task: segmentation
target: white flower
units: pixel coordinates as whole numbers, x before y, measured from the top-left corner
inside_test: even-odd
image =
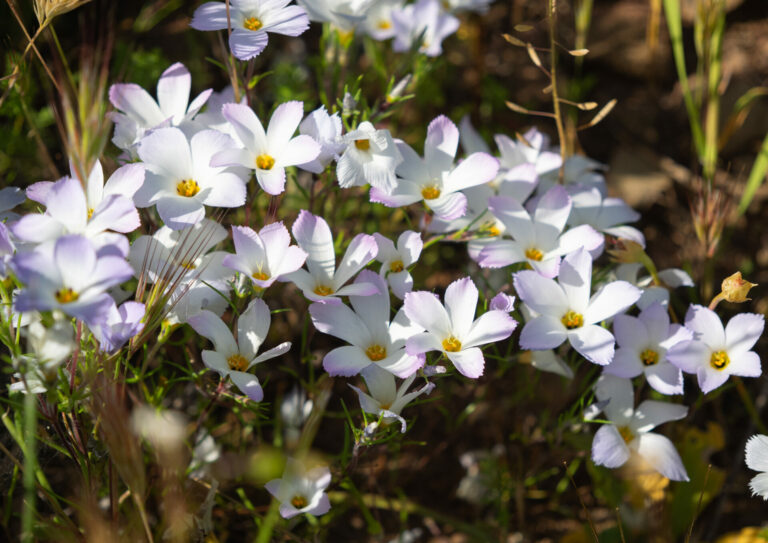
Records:
[[[321,146],[320,154],[312,161],[298,166],[303,169],[317,174],[321,173],[332,160],[338,160],[339,154],[343,152],[346,146],[342,140],[342,123],[338,112],[330,116],[325,108],[321,106],[306,117],[299,126],[299,132],[312,138]]]
[[[303,513],[307,513],[317,516],[327,513],[330,509],[330,502],[327,495],[324,491],[331,482],[330,470],[324,466],[307,471],[304,464],[290,458],[286,458],[286,466],[282,478],[269,481],[265,486],[271,495],[281,502],[279,510],[282,517],[287,519]]]
[[[411,231],[405,231],[398,237],[397,246],[389,239],[378,233],[374,233],[378,249],[376,260],[382,263],[380,274],[386,277],[393,294],[398,298],[402,300],[406,294],[413,289],[413,279],[407,268],[417,261],[423,248],[423,242],[419,233]]]
[[[751,437],[748,441],[745,449],[746,463],[749,468],[753,470],[762,472],[751,479],[749,485],[753,495],[758,495],[768,501],[768,436],[760,434]]]
[[[338,161],[336,171],[339,185],[343,188],[368,184],[387,193],[391,192],[396,184],[395,169],[401,163],[403,159],[388,130],[383,129],[377,130],[369,121],[364,121],[354,130],[346,134],[343,138],[346,148]]]

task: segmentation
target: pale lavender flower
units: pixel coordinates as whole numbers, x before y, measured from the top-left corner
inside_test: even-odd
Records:
[[[24,202],[25,198],[24,192],[20,189],[16,187],[5,187],[0,190],[0,222],[11,222],[18,219],[19,215],[11,211],[15,207]]]
[[[109,311],[105,322],[91,327],[91,331],[99,343],[100,350],[106,352],[113,352],[120,348],[130,339],[138,334],[144,328],[145,304],[129,301],[120,306],[112,305]]]
[[[369,10],[363,23],[363,27],[366,33],[374,39],[380,41],[386,40],[395,36],[395,29],[392,17],[393,10],[401,9],[404,3],[403,0],[378,0]]]
[[[266,338],[271,324],[271,316],[269,308],[261,298],[254,298],[237,320],[237,341],[222,320],[214,313],[204,310],[188,319],[188,323],[195,331],[213,342],[215,350],[203,350],[202,355],[203,361],[207,367],[219,373],[223,379],[229,377],[236,386],[253,401],[260,402],[263,398],[263,391],[257,377],[248,371],[257,364],[282,355],[290,349],[291,343],[285,342],[260,354],[256,354]]]
[[[418,50],[424,54],[431,57],[439,56],[442,52],[442,41],[457,30],[459,26],[459,19],[443,11],[440,4],[440,0],[417,0],[414,4],[410,4],[398,10],[392,11],[392,21],[395,28],[395,38],[393,49],[400,52],[409,51],[414,45],[414,41],[421,38],[421,42],[418,46]]]
[[[359,124],[355,130],[349,132],[342,138],[346,148],[337,163],[336,173],[339,185],[344,188],[369,184],[386,193],[392,192],[397,183],[395,169],[404,160],[389,131],[385,129],[377,129],[368,120]]]
[[[486,153],[474,153],[454,167],[454,161],[458,147],[459,133],[455,124],[442,114],[430,123],[424,147],[424,155],[423,159],[409,146],[403,142],[396,143],[404,160],[396,169],[398,177],[397,185],[390,194],[374,187],[370,191],[370,201],[384,204],[389,207],[399,207],[422,201],[442,220],[452,220],[465,215],[467,207],[467,199],[461,190],[489,182],[497,175],[499,164],[497,160]]]
[[[753,496],[761,496],[764,500],[768,500],[768,436],[762,434],[758,434],[751,437],[748,441],[745,448],[745,460],[748,467],[753,470],[762,472],[751,479],[749,486]]]
[[[229,42],[230,50],[235,57],[241,60],[248,60],[259,55],[268,44],[268,32],[290,36],[298,36],[309,28],[309,20],[306,12],[301,7],[289,4],[291,0],[231,0],[229,4],[229,19],[226,4],[222,2],[207,2],[196,9],[189,26],[198,30],[207,31],[226,30],[230,27]]]
[[[757,353],[751,350],[764,330],[764,315],[749,313],[742,313],[732,317],[724,329],[720,319],[714,311],[699,305],[691,305],[686,314],[685,327],[693,333],[693,339],[681,341],[670,348],[667,352],[667,359],[686,373],[696,374],[700,388],[706,394],[724,384],[730,375],[749,377],[758,377],[762,374],[760,358]]]
[[[588,225],[581,225],[563,232],[572,207],[571,200],[563,186],[554,186],[538,202],[532,217],[516,200],[502,196],[494,197],[489,200],[489,207],[494,216],[505,225],[505,233],[514,239],[496,239],[487,243],[477,257],[478,264],[482,267],[498,268],[519,262],[526,262],[536,271],[546,277],[552,278],[558,274],[561,257],[582,247],[591,253],[601,248],[604,241],[603,236]]]
[[[123,257],[110,255],[98,256],[96,250],[85,237],[78,235],[65,235],[52,242],[39,245],[35,250],[16,254],[10,263],[18,278],[26,286],[18,294],[15,300],[15,310],[21,312],[33,310],[45,311],[58,309],[67,314],[82,320],[90,326],[102,323],[106,320],[110,307],[115,303],[105,290],[123,282],[132,276],[131,268]]]
[[[390,372],[373,365],[361,371],[369,393],[365,393],[356,386],[348,385],[357,393],[362,409],[367,413],[382,417],[382,421],[385,425],[400,421],[402,434],[406,431],[406,422],[400,414],[403,408],[422,394],[430,394],[435,387],[434,383],[428,383],[422,387],[411,392],[407,392],[417,377],[415,373],[403,381],[398,388],[394,377]]]
[[[185,130],[193,118],[204,105],[212,92],[212,88],[205,90],[190,103],[191,76],[187,68],[182,63],[175,63],[164,71],[157,84],[157,102],[140,86],[132,83],[111,85],[109,92],[110,103],[120,112],[112,113],[112,119],[115,124],[115,132],[112,141],[116,146],[133,154],[133,147],[144,135],[146,131],[161,126],[175,126]]]
[[[383,278],[368,270],[363,270],[356,279],[356,283],[369,283],[375,285],[380,292],[367,296],[348,296],[353,309],[343,304],[313,303],[309,309],[313,324],[320,332],[338,337],[351,345],[335,348],[326,354],[323,360],[323,367],[332,376],[351,376],[356,375],[369,366],[374,365],[395,375],[402,378],[408,377],[425,364],[424,354],[409,355],[406,351],[406,339],[424,330],[410,321],[402,308],[390,322],[390,300],[389,293]]]
[[[323,218],[302,210],[292,228],[292,232],[300,248],[308,254],[306,262],[307,270],[301,269],[286,275],[285,279],[293,282],[300,288],[307,299],[316,302],[324,301],[332,303],[341,303],[338,297],[351,295],[366,296],[375,294],[379,291],[375,284],[366,282],[359,282],[349,285],[344,285],[377,255],[377,246],[374,236],[359,234],[353,238],[337,268],[332,234],[328,225]]]
[[[514,287],[519,297],[537,315],[525,324],[520,337],[520,344],[523,349],[540,350],[553,349],[568,340],[573,348],[591,362],[602,365],[608,365],[614,357],[614,337],[609,331],[597,324],[625,310],[640,298],[640,290],[626,282],[616,281],[604,285],[590,299],[592,267],[592,258],[586,250],[580,249],[562,259],[558,281],[547,278],[532,270],[524,270],[514,274]]]
[[[485,361],[480,346],[489,343],[500,341],[510,336],[518,323],[506,312],[498,310],[490,310],[475,320],[475,315],[478,299],[478,290],[469,277],[452,282],[447,288],[445,294],[445,305],[441,304],[438,298],[430,292],[419,291],[406,294],[404,306],[406,314],[412,322],[424,328],[426,332],[412,336],[406,342],[407,353],[414,355],[436,350],[442,352],[454,365],[459,372],[466,377],[476,378],[483,374]]]
[[[258,288],[267,288],[283,276],[296,271],[302,267],[308,254],[298,247],[290,245],[291,239],[289,233],[281,221],[264,226],[258,233],[248,227],[232,226],[232,233],[236,254],[227,256],[222,260],[223,265],[238,271],[250,279]]]
[[[648,382],[654,389],[663,394],[683,394],[683,379],[681,370],[669,362],[666,357],[667,350],[680,341],[692,339],[693,335],[689,330],[678,324],[670,324],[669,314],[664,306],[657,302],[642,310],[638,316],[618,315],[614,318],[613,327],[615,338],[619,347],[615,352],[612,362],[604,368],[605,373],[624,378],[633,378],[644,373]]]
[[[319,155],[309,163],[298,165],[303,169],[317,174],[321,173],[331,161],[337,160],[346,147],[342,139],[342,123],[338,112],[330,116],[325,108],[321,106],[306,117],[299,126],[300,134],[308,136],[315,140],[320,146],[321,150]]]
[[[0,222],[0,278],[6,276],[6,270],[7,264],[12,255],[15,251],[15,245],[12,240],[10,233],[4,223]]]
[[[688,476],[681,459],[673,443],[665,436],[650,432],[654,428],[663,423],[684,418],[689,410],[686,406],[651,400],[644,401],[634,409],[634,394],[630,380],[607,375],[602,375],[595,388],[596,398],[601,402],[607,402],[603,410],[612,424],[603,424],[595,434],[592,445],[592,458],[595,463],[610,468],[618,468],[627,462],[634,451],[649,465],[668,479],[678,481],[689,481]]]
[[[181,130],[173,127],[156,129],[141,140],[138,147],[138,154],[147,170],[145,183],[134,196],[137,207],[148,207],[156,204],[158,213],[168,227],[178,230],[200,222],[205,216],[205,206],[222,207],[239,207],[245,203],[246,193],[246,174],[243,169],[211,166],[211,157],[222,151],[234,148],[235,144],[230,136],[214,130],[206,130],[196,133],[189,141]]]
[[[596,230],[612,236],[632,240],[645,247],[645,238],[639,230],[624,223],[639,221],[640,215],[629,207],[624,201],[619,198],[604,197],[598,188],[579,185],[569,186],[569,191],[573,204],[573,208],[568,220],[568,225],[579,225],[588,224]]]
[[[331,472],[326,466],[318,467],[307,471],[304,464],[288,457],[282,478],[269,481],[265,486],[269,493],[280,502],[279,510],[282,517],[288,519],[303,513],[318,516],[327,513],[330,509],[330,502],[326,493],[324,492],[331,482]]]
[[[413,287],[413,279],[407,268],[417,261],[423,248],[423,242],[419,233],[411,231],[405,231],[398,238],[396,246],[391,240],[378,233],[374,233],[378,249],[376,260],[382,263],[380,274],[386,277],[393,294],[398,298],[402,300],[407,292],[411,291]]]
[[[293,137],[303,117],[303,103],[299,101],[290,101],[278,106],[272,116],[265,133],[262,123],[250,107],[240,104],[227,104],[222,107],[222,114],[232,125],[245,147],[241,149],[234,148],[217,150],[211,161],[212,167],[229,166],[242,166],[255,171],[257,180],[261,188],[269,194],[276,195],[284,192],[286,178],[285,167],[305,164],[317,158],[321,151],[320,145],[311,137],[304,135]]]
[[[642,289],[643,293],[636,304],[639,309],[644,309],[656,302],[661,303],[664,307],[668,307],[669,297],[669,289],[694,286],[693,280],[684,270],[673,268],[658,271],[658,276],[664,286],[653,285],[651,276],[646,273],[640,274],[645,271],[643,264],[634,262],[620,264],[616,267],[615,274],[617,279],[626,281]]]
[[[357,27],[365,20],[369,10],[377,0],[297,0],[299,4],[305,8],[311,21],[324,23],[328,22],[339,31],[342,43],[349,43]]]

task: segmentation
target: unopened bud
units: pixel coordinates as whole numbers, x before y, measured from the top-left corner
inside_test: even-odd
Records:
[[[746,296],[751,288],[757,285],[743,279],[740,271],[723,280],[721,286],[723,297],[726,301],[734,303],[742,303],[751,299]]]
[[[395,84],[391,91],[387,95],[386,99],[388,103],[392,103],[398,99],[402,96],[406,88],[410,83],[412,79],[412,75],[408,74]]]

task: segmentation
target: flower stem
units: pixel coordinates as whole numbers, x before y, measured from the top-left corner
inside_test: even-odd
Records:
[[[275,526],[279,519],[279,503],[276,499],[272,499],[268,512],[264,518],[254,543],[269,543]]]

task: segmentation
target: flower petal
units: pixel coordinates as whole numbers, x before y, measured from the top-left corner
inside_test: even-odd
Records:
[[[664,436],[652,433],[638,435],[637,451],[651,466],[664,476],[671,480],[678,481],[689,481],[687,473],[680,457],[672,442]]]
[[[572,347],[588,360],[594,363],[602,365],[607,365],[612,361],[614,354],[614,337],[609,331],[597,325],[591,324],[567,332]]]
[[[598,429],[593,439],[591,452],[594,463],[598,465],[602,465],[611,468],[616,468],[622,466],[630,458],[630,451],[623,439],[614,425],[609,424],[605,424]]]
[[[468,349],[463,349],[457,352],[447,352],[445,353],[459,372],[463,375],[470,378],[478,378],[483,374],[484,366],[484,358],[481,350],[477,347],[473,347]]]

